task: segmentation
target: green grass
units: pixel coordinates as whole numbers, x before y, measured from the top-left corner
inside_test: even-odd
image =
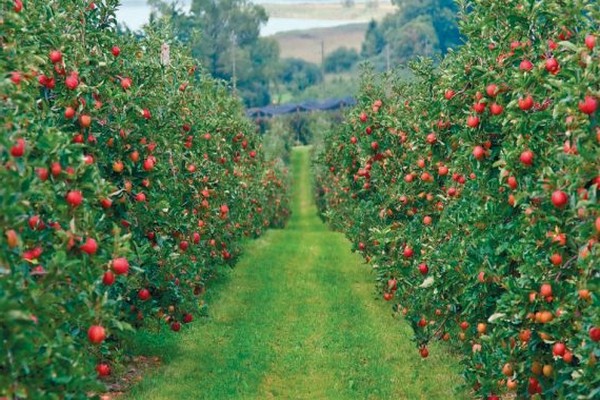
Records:
[[[457,362],[442,349],[432,345],[430,358],[422,360],[410,338],[410,327],[391,317],[390,305],[374,298],[372,278],[359,256],[351,253],[349,244],[341,234],[328,231],[318,218],[311,191],[308,148],[296,148],[292,156],[294,176],[293,216],[286,230],[271,230],[263,237],[247,245],[246,252],[233,272],[219,283],[209,296],[210,317],[194,324],[184,333],[178,335],[163,333],[158,336],[142,335],[136,351],[162,355],[165,364],[158,370],[151,372],[127,396],[132,399],[458,399],[453,389],[460,384]]]

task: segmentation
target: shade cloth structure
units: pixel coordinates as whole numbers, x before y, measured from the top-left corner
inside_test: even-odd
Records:
[[[346,97],[342,98],[329,99],[321,101],[310,100],[300,103],[292,103],[277,105],[270,105],[263,107],[255,108],[251,108],[246,111],[246,115],[251,118],[270,117],[281,115],[301,112],[320,111],[329,111],[338,110],[346,107],[356,105],[356,100],[352,97]]]

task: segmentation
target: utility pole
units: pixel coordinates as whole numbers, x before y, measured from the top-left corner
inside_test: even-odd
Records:
[[[389,42],[386,46],[386,56],[387,72],[391,71],[390,70],[390,45]]]
[[[324,60],[325,56],[324,54],[325,50],[324,43],[324,39],[322,39],[321,42],[321,66],[323,77],[325,73]]]
[[[232,32],[231,37],[232,47],[232,84],[234,97],[236,94],[237,77],[236,74],[236,52],[237,38],[235,32]]]

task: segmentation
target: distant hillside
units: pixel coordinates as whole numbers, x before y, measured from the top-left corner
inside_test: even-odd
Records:
[[[367,28],[368,23],[353,23],[331,28],[322,28],[278,33],[272,36],[279,44],[282,58],[294,57],[303,59],[307,61],[316,63],[320,65],[322,54],[322,42],[325,56],[338,48],[343,46],[360,50]]]

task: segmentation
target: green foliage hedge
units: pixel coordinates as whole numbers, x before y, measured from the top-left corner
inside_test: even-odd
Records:
[[[317,200],[325,218],[335,227],[345,232],[376,272],[380,292],[412,324],[421,356],[428,356],[427,342],[445,339],[460,351],[469,392],[476,398],[542,398],[589,399],[599,396],[600,316],[600,204],[597,197],[600,184],[600,129],[597,110],[600,99],[600,49],[598,25],[600,11],[595,1],[490,1],[457,1],[461,11],[460,27],[467,43],[449,54],[436,69],[426,59],[411,65],[418,80],[409,84],[390,76],[365,73],[356,108],[348,114],[345,124],[330,132],[317,159]]]
[[[98,1],[54,0],[43,2],[2,0],[0,4],[2,49],[0,91],[2,126],[0,145],[0,397],[42,399],[85,398],[104,389],[95,375],[108,375],[127,353],[122,340],[139,327],[165,325],[177,332],[196,315],[206,283],[238,258],[244,238],[258,236],[269,227],[282,227],[289,215],[285,171],[264,159],[262,145],[251,123],[243,117],[241,103],[229,96],[227,88],[209,76],[163,32],[148,31],[140,40],[115,33],[115,0]]]

